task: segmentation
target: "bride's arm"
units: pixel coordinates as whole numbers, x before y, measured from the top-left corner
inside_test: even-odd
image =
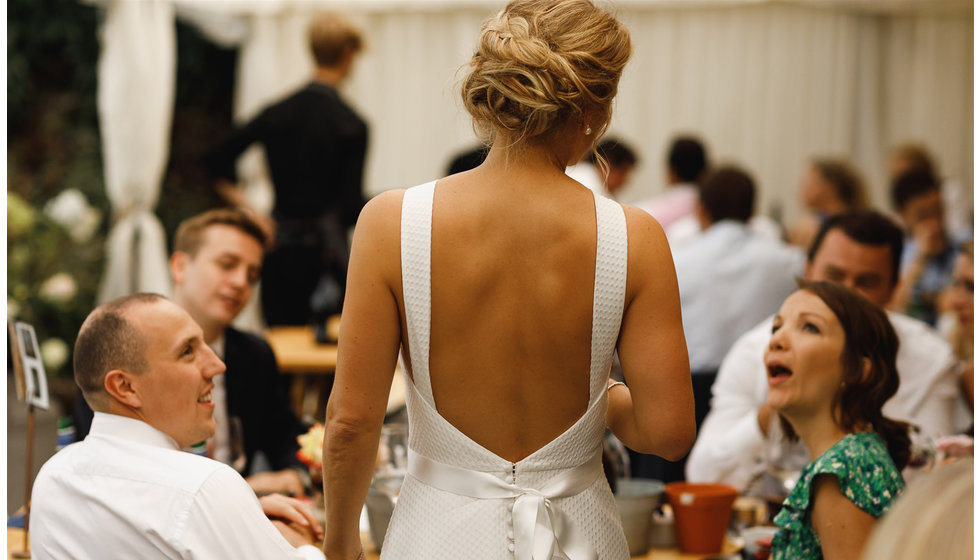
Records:
[[[609,389],[609,406],[606,416],[606,424],[624,444],[638,452],[656,454],[669,460],[679,460],[690,449],[695,437],[694,403],[687,349],[683,331],[677,282],[670,250],[661,226],[648,214],[633,207],[625,207],[629,237],[628,268],[625,309],[617,349],[628,388],[617,386]]]
[[[326,518],[326,531],[323,550],[330,560],[354,560],[361,550],[358,522],[375,466],[380,435],[400,342],[400,318],[394,290],[400,284],[400,255],[399,234],[402,191],[391,191],[375,197],[361,212],[355,232],[348,274],[347,287],[339,337],[338,361],[333,389],[327,406],[323,456],[323,471]]]

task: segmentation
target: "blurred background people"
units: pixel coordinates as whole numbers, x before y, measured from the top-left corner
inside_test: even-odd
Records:
[[[722,360],[731,346],[739,336],[773,313],[784,299],[795,290],[795,277],[803,273],[804,255],[801,251],[754,232],[747,226],[754,210],[756,189],[753,179],[741,169],[733,166],[725,166],[709,171],[699,186],[695,212],[703,229],[699,234],[675,248],[673,254],[681,303],[685,337],[687,341],[695,401],[695,416],[698,427],[708,412],[712,387]],[[658,458],[630,452],[632,476],[657,479],[667,482],[684,479],[685,460],[671,463]]]
[[[901,471],[909,461],[911,443],[907,424],[885,417],[882,407],[899,389],[899,377],[895,367],[899,340],[885,312],[861,295],[835,283],[803,281],[799,290],[787,298],[772,322],[772,333],[764,358],[769,388],[766,403],[783,420],[786,433],[805,442],[810,459],[773,522],[779,528],[772,540],[772,560],[810,560],[858,558],[878,518],[887,512],[904,487]]]
[[[610,198],[616,199],[618,194],[628,183],[631,175],[638,163],[638,157],[634,151],[621,140],[613,138],[603,138],[589,154],[586,158],[574,165],[567,168],[566,173],[572,178],[597,193]],[[599,163],[600,158],[605,161],[605,166]]]
[[[261,217],[267,232],[273,240],[263,270],[261,293],[263,315],[268,325],[318,323],[341,310],[345,284],[348,254],[347,231],[354,223],[363,204],[362,179],[368,132],[365,122],[340,96],[338,90],[351,73],[363,43],[361,31],[343,15],[329,12],[315,18],[309,28],[309,46],[317,66],[312,81],[293,94],[268,107],[209,153],[205,161],[220,193],[233,206],[250,206],[236,183],[235,162],[240,154],[254,142],[264,147],[275,194],[275,203],[271,216]]]
[[[962,401],[968,409],[969,420],[957,421],[957,427],[969,424],[968,433],[973,436],[972,418],[974,407],[974,271],[973,242],[969,241],[959,246],[953,273],[953,284],[949,296],[950,311],[946,315],[950,320],[940,322],[951,324],[944,331],[953,349],[963,366],[961,377]],[[967,411],[963,411],[965,417]]]
[[[891,198],[893,207],[905,228],[905,248],[903,253],[901,278],[889,307],[924,321],[932,326],[936,326],[938,317],[949,304],[942,299],[943,293],[951,283],[956,250],[945,221],[945,213],[939,184],[935,176],[924,170],[912,170],[897,177],[891,185]]]
[[[830,216],[867,207],[867,197],[864,182],[859,172],[847,160],[830,158],[814,158],[805,169],[799,192],[800,200],[807,213],[796,223],[787,230],[788,242],[805,249],[809,247],[822,222]]]
[[[698,189],[699,196],[695,211],[702,228],[701,233],[675,250],[674,258],[695,391],[696,415],[699,423],[708,412],[710,388],[723,358],[737,337],[773,313],[787,296],[795,290],[795,277],[803,274],[804,253],[749,230],[748,222],[754,212],[756,188],[753,179],[739,167],[725,166],[710,171]]]
[[[972,201],[968,200],[959,181],[946,177],[941,173],[934,157],[924,145],[913,142],[906,142],[895,146],[890,150],[887,170],[889,185],[905,173],[912,171],[922,171],[936,178],[940,185],[946,223],[949,230],[955,237],[961,237],[972,236],[974,211]]]
[[[766,401],[767,377],[762,356],[773,325],[767,319],[739,338],[722,361],[712,392],[711,409],[702,426],[687,464],[688,479],[694,481],[723,481],[744,489],[767,469],[766,443],[772,427],[773,411]],[[863,295],[882,309],[891,298],[897,281],[903,238],[901,230],[888,218],[877,212],[867,210],[833,216],[825,221],[808,253],[804,273],[805,280],[837,282]],[[885,404],[884,411],[887,416],[916,425],[926,437],[933,438],[954,433],[954,406],[959,393],[959,365],[948,344],[927,324],[899,313],[889,313],[888,317],[899,338],[897,369],[901,382],[897,393]]]
[[[701,140],[693,136],[678,136],[673,139],[667,154],[666,191],[639,202],[636,205],[656,218],[667,234],[672,246],[680,239],[695,235],[700,229],[694,210],[697,199],[697,183],[709,166],[709,162],[706,150]]]

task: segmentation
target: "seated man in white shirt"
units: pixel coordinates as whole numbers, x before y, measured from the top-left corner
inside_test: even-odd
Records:
[[[743,489],[765,469],[765,447],[773,413],[765,403],[768,387],[767,373],[763,361],[763,353],[770,337],[772,318],[768,318],[738,339],[722,362],[712,393],[711,409],[702,426],[686,467],[687,479],[693,481],[722,481]],[[889,301],[897,281],[899,261],[902,253],[902,232],[889,219],[874,211],[858,211],[829,218],[820,229],[809,251],[804,275],[806,279],[840,283],[862,294],[881,308]],[[887,416],[918,426],[925,435],[932,437],[951,433],[957,389],[958,366],[952,351],[943,339],[925,323],[900,314],[888,313],[900,341],[897,363],[901,383],[898,392],[882,409]]]
[[[74,378],[95,414],[89,435],[81,442],[65,447],[43,466],[34,484],[30,525],[34,557],[39,559],[174,558],[324,559],[320,550],[312,544],[323,533],[313,513],[300,502],[277,494],[259,500],[241,476],[225,464],[179,450],[209,438],[215,430],[211,397],[212,379],[226,368],[204,341],[201,329],[181,307],[156,294],[137,294],[108,302],[95,309],[82,325],[74,349]]]

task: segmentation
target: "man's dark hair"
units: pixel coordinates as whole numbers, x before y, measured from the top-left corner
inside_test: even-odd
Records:
[[[841,230],[848,238],[860,244],[878,247],[887,246],[890,250],[892,275],[890,283],[893,287],[897,283],[899,276],[899,269],[903,247],[903,235],[901,229],[889,218],[874,210],[859,210],[831,216],[825,220],[818,231],[809,249],[807,257],[809,263],[813,261],[828,232],[835,229]]]
[[[137,374],[145,372],[148,367],[146,356],[146,341],[138,327],[127,318],[127,310],[136,305],[145,305],[167,300],[159,294],[138,293],[110,301],[99,306],[89,314],[80,329],[74,347],[73,365],[75,381],[92,410],[105,410],[105,396],[104,381],[107,372],[118,369]]]
[[[675,139],[672,144],[668,156],[669,169],[682,181],[690,183],[696,182],[707,167],[707,159],[705,150],[700,140],[694,137],[683,136]]]
[[[940,190],[939,183],[936,178],[931,172],[919,169],[913,169],[895,178],[892,184],[891,191],[891,199],[893,207],[896,211],[901,212],[911,200],[918,197],[931,192]]]
[[[638,158],[634,151],[623,142],[615,138],[606,138],[599,142],[590,157],[593,164],[597,164],[600,155],[608,163],[609,167],[614,168],[625,166],[631,167],[637,164]]]
[[[243,210],[236,208],[221,208],[204,212],[183,221],[178,227],[174,237],[174,244],[173,251],[186,253],[194,258],[201,245],[204,233],[209,227],[216,225],[224,225],[232,227],[253,238],[265,249],[267,241],[267,236],[256,220]]]
[[[722,166],[710,172],[699,185],[700,202],[712,223],[727,219],[735,220],[743,223],[748,221],[754,213],[755,193],[755,185],[753,179],[745,172],[735,166]]]

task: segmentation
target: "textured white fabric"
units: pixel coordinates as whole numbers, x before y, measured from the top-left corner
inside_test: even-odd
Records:
[[[43,466],[34,484],[30,524],[32,556],[40,560],[131,558],[210,559],[229,558],[263,560],[273,559],[324,560],[323,554],[314,545],[293,549],[265,516],[254,493],[240,475],[222,463],[179,450],[172,438],[139,420],[96,412],[87,439],[62,449]]]
[[[625,293],[627,246],[625,216],[620,205],[596,194],[597,248],[593,312],[590,394],[588,410],[569,429],[518,463],[507,461],[470,439],[438,414],[428,382],[429,315],[431,306],[430,266],[433,182],[407,190],[403,202],[401,229],[403,290],[414,381],[408,381],[409,449],[427,460],[497,478],[504,486],[524,489],[529,495],[542,494],[566,473],[592,461],[601,447],[607,398],[605,389],[622,317]],[[525,508],[514,508],[516,498],[481,499],[436,488],[409,474],[402,487],[382,549],[383,559],[457,560],[491,560],[511,558],[516,549],[514,519]],[[561,512],[563,532],[571,531],[593,547],[599,559],[627,559],[628,552],[615,501],[597,465],[595,479],[581,492],[549,498],[549,509]]]
[[[764,465],[764,438],[757,422],[757,410],[765,401],[769,386],[762,356],[771,336],[772,318],[768,318],[738,339],[723,361],[712,391],[711,410],[704,421],[686,467],[687,478],[692,481],[723,481],[742,489]],[[952,430],[954,407],[958,394],[958,364],[948,344],[925,323],[897,313],[888,313],[899,340],[897,365],[900,381],[898,392],[885,404],[883,411],[886,416],[919,425],[925,435],[932,437],[950,434]]]
[[[98,63],[98,107],[107,195],[112,205],[114,220],[108,236],[106,269],[99,292],[99,300],[104,301],[139,291],[171,294],[164,231],[153,212],[158,196],[169,149],[175,78],[173,71],[176,47],[172,4],[165,0],[149,0],[141,2],[108,1],[102,31],[103,48]]]

